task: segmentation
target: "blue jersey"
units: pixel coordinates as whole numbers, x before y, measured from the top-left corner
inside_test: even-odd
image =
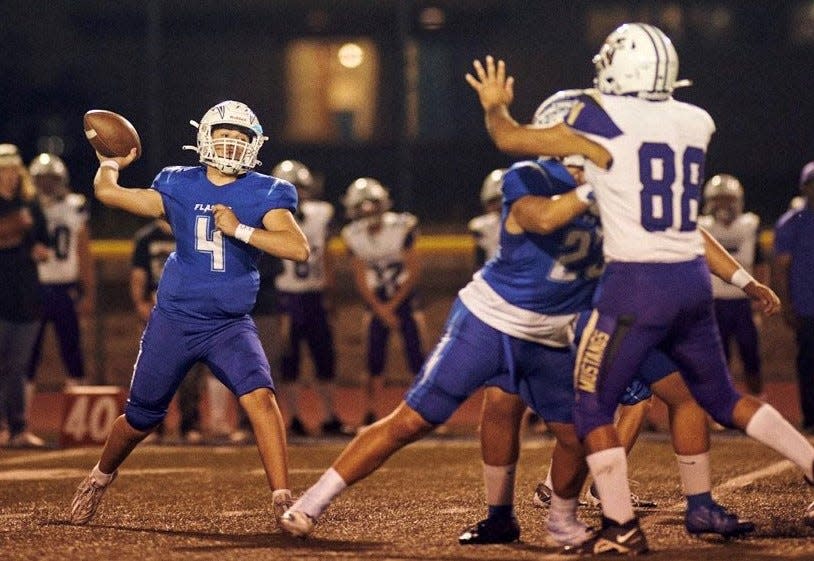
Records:
[[[501,228],[499,254],[485,265],[482,271],[483,279],[508,303],[537,313],[549,315],[574,313],[591,307],[592,295],[603,266],[602,241],[596,216],[585,213],[554,233],[544,235],[528,232],[512,234]],[[571,190],[577,185],[566,169],[559,161],[542,159],[535,162],[528,161],[515,164],[503,176],[503,200],[502,221],[506,219],[513,203],[527,195],[553,197]]]
[[[205,167],[169,167],[161,171],[151,186],[161,194],[166,215],[176,239],[176,251],[169,256],[158,289],[158,309],[175,318],[212,319],[233,318],[248,314],[254,305],[259,285],[259,274],[255,264],[261,251],[215,229],[213,208],[217,203],[230,207],[240,222],[249,226],[262,228],[263,216],[271,210],[281,208],[294,212],[297,205],[296,189],[290,183],[254,172],[249,172],[228,185],[218,186],[207,180]]]

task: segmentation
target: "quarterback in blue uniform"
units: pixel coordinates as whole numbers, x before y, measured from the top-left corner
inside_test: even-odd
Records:
[[[143,333],[124,415],[115,421],[98,464],[79,486],[72,502],[71,522],[83,525],[92,519],[106,489],[133,448],[163,420],[170,401],[191,365],[203,361],[218,379],[238,396],[252,423],[278,518],[292,501],[288,483],[285,429],[276,400],[269,365],[250,314],[259,286],[259,276],[255,263],[261,252],[296,261],[306,261],[310,249],[293,216],[297,203],[296,191],[290,183],[251,171],[258,163],[256,154],[266,138],[254,113],[242,103],[227,100],[210,109],[198,125],[196,148],[202,166],[164,168],[148,189],[122,188],[118,183],[118,170],[135,160],[135,149],[127,157],[107,158],[99,155],[100,165],[94,180],[95,195],[103,204],[152,218],[164,217],[171,225],[178,246],[168,259],[158,289],[157,302]]]

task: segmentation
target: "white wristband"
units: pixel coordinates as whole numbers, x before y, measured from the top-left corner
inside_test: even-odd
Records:
[[[591,204],[595,199],[593,189],[590,184],[582,184],[574,189],[576,195],[579,200],[586,204]]]
[[[741,289],[745,288],[749,283],[754,281],[754,279],[744,268],[739,268],[733,274],[729,283]]]
[[[249,243],[249,239],[255,230],[255,228],[246,225],[241,223],[236,228],[234,235],[235,238],[245,243]]]
[[[100,161],[99,166],[101,168],[109,168],[118,171],[119,169],[119,164],[114,160],[109,160],[111,159],[107,160],[104,160]]]

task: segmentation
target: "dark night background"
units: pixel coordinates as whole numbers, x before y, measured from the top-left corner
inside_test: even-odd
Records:
[[[46,147],[44,138],[61,137],[75,189],[89,194],[96,161],[82,134],[82,114],[92,108],[110,109],[126,115],[141,133],[145,156],[122,175],[124,185],[147,185],[162,166],[195,163],[194,153],[180,151],[180,145],[194,143],[194,130],[187,124],[223,98],[244,101],[256,111],[270,139],[261,151],[264,173],[283,158],[296,158],[325,175],[326,198],[337,204],[348,183],[361,176],[375,176],[391,188],[397,207],[417,213],[424,223],[453,228],[479,212],[477,193],[485,174],[511,161],[495,149],[484,132],[478,99],[463,79],[473,60],[489,53],[504,59],[518,82],[513,115],[527,121],[540,101],[558,89],[589,86],[594,73],[590,60],[606,34],[623,21],[648,21],[664,29],[673,39],[680,57],[680,77],[693,79],[694,87],[679,90],[675,97],[704,107],[718,125],[707,160],[707,176],[722,171],[739,176],[746,188],[746,207],[762,215],[764,228],[770,226],[794,196],[800,167],[814,156],[814,4],[810,1],[611,2],[507,0],[362,0],[182,1],[105,2],[82,0],[5,0],[0,7],[0,71],[0,142],[18,143],[27,161]],[[374,136],[363,141],[290,142],[283,133],[286,108],[285,47],[290,41],[304,37],[334,39],[367,37],[377,45],[380,64]],[[403,62],[407,43],[418,47],[418,134],[403,134],[405,97]],[[97,237],[131,237],[131,219],[95,205],[93,226]],[[440,29],[425,29],[420,16],[429,7],[441,8],[445,19]]]

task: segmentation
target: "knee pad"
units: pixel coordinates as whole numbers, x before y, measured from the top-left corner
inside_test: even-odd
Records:
[[[160,410],[152,409],[146,405],[136,403],[129,399],[126,405],[124,414],[127,421],[132,427],[138,430],[146,432],[152,429],[163,421],[166,415],[166,410]]]

